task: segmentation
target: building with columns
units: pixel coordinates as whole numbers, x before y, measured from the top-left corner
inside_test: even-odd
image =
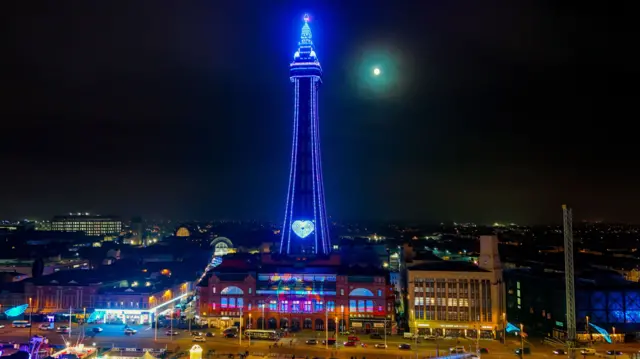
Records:
[[[391,328],[394,321],[393,293],[388,281],[389,272],[380,268],[340,265],[340,256],[334,255],[328,260],[305,262],[290,260],[269,263],[267,257],[257,266],[231,260],[224,261],[210,273],[197,287],[198,293],[200,317],[212,327],[226,327],[242,323],[242,327],[258,329],[310,329],[324,331],[327,325],[329,331],[353,329],[357,332],[370,332],[387,327]]]
[[[477,264],[469,262],[444,260],[424,262],[407,269],[407,293],[409,326],[411,331],[419,334],[445,336],[456,335],[476,338],[479,330],[482,338],[494,338],[499,337],[504,325],[504,286],[498,248],[498,240],[496,236],[480,236],[480,254]]]

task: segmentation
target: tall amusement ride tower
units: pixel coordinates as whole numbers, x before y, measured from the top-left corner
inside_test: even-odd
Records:
[[[322,80],[322,69],[317,57],[312,40],[312,34],[309,24],[309,16],[305,15],[299,44],[290,67],[290,79],[294,86],[294,101],[293,134],[290,174],[280,248],[280,253],[288,255],[328,255],[331,249],[326,211],[321,161],[320,139],[318,109],[318,90]]]

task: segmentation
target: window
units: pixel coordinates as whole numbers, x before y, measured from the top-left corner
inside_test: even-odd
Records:
[[[343,296],[344,296],[344,289],[341,288],[340,291],[340,295]]]
[[[312,302],[310,301],[305,301],[304,304],[304,312],[312,312]]]
[[[363,300],[358,300],[358,312],[365,312],[365,301]]]
[[[228,307],[231,308],[235,308],[236,306],[236,299],[234,298],[229,298],[228,301]]]
[[[214,286],[212,290],[214,295],[215,293],[216,295],[216,287]]]
[[[286,314],[289,310],[288,301],[282,301],[280,304],[280,312],[285,312]]]
[[[316,301],[315,304],[315,312],[322,312],[323,310],[323,302],[321,301]]]
[[[383,290],[379,289],[377,291],[378,296],[381,297],[382,295],[382,291]]]
[[[327,310],[331,312],[334,312],[335,310],[335,302],[333,301],[328,301],[327,304]]]
[[[300,301],[296,301],[298,300],[292,302],[292,307],[291,312],[296,313],[300,312]]]
[[[221,298],[220,305],[221,308],[227,308],[228,302],[227,298]]]
[[[349,309],[351,313],[353,313],[357,312],[357,309],[356,300],[350,300],[349,303]]]
[[[374,296],[373,293],[369,290],[365,288],[359,288],[352,290],[349,294],[349,296]]]
[[[273,300],[269,302],[269,310],[272,311],[276,311],[277,309],[277,302],[274,300]]]
[[[252,288],[248,288],[248,294],[252,294]]]
[[[235,286],[230,286],[223,289],[220,294],[223,295],[242,295],[245,293],[239,287]]]
[[[248,305],[248,310],[251,311],[252,309],[252,305],[250,302]]]
[[[239,308],[243,308],[243,298],[237,298],[237,307]]]

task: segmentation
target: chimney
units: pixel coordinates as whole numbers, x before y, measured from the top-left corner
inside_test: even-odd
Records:
[[[481,235],[480,238],[480,255],[478,260],[478,264],[480,268],[494,272],[502,269],[498,249],[498,245],[499,241],[496,235]]]

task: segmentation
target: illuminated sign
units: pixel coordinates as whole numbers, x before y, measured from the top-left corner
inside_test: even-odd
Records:
[[[310,235],[315,229],[315,226],[313,222],[308,220],[297,220],[292,223],[291,227],[293,232],[299,237],[303,239]]]

